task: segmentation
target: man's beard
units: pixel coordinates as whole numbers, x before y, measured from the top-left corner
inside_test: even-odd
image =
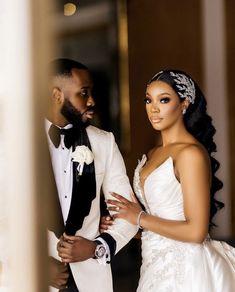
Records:
[[[89,121],[83,121],[82,119],[82,115],[85,114],[77,110],[67,98],[65,98],[63,105],[61,109],[61,113],[66,119],[69,123],[73,124],[74,127],[81,127],[85,128],[89,125]],[[94,107],[88,107],[87,110],[92,108]]]

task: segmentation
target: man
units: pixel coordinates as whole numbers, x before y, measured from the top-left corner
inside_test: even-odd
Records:
[[[117,253],[137,232],[137,227],[122,220],[117,219],[110,229],[99,235],[100,207],[100,192],[102,188],[106,200],[111,197],[110,192],[116,192],[130,199],[132,191],[127,177],[123,160],[114,139],[113,135],[90,125],[89,121],[93,118],[95,104],[92,94],[92,80],[87,67],[75,61],[67,59],[58,59],[52,63],[51,94],[46,123],[46,128],[52,165],[58,194],[56,198],[59,208],[56,213],[61,214],[63,228],[59,231],[54,225],[49,226],[49,244],[51,276],[51,284],[54,288],[63,289],[67,292],[93,292],[112,292],[112,277],[109,263],[113,255]]]

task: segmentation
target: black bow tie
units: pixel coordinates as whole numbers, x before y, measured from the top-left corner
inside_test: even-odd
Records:
[[[64,135],[64,143],[66,147],[67,148],[69,149],[75,142],[77,137],[76,134],[74,127],[67,129],[61,129],[52,124],[50,127],[49,131],[48,133],[51,140],[55,147],[58,148],[60,144],[61,140],[61,135]]]

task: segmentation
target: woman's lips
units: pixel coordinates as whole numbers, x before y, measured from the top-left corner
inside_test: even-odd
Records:
[[[150,119],[152,123],[160,123],[162,120],[162,118],[152,117]]]

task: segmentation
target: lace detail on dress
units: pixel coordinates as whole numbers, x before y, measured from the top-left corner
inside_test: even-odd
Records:
[[[149,231],[144,231],[142,234],[142,253],[143,261],[141,269],[143,276],[139,284],[142,288],[141,292],[142,291],[150,292],[154,290],[159,286],[161,292],[173,292],[176,284],[178,288],[183,284],[185,272],[185,261],[190,259],[190,254],[192,255],[195,250],[199,248],[199,245],[188,244],[188,245],[179,241],[172,240],[159,235]],[[152,276],[150,281],[144,277],[144,271],[149,271]]]
[[[134,191],[136,195],[145,208],[148,213],[149,213],[149,210],[147,202],[146,202],[144,194],[141,186],[140,179],[140,172],[143,167],[145,164],[147,160],[147,157],[144,153],[141,160],[138,160],[138,164],[136,168],[134,173],[133,184]]]

